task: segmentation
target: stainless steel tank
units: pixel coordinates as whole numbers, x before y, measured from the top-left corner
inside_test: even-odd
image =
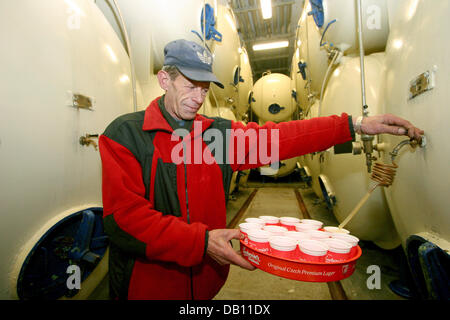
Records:
[[[338,1],[330,0],[322,0],[323,15],[320,28],[321,35],[323,35],[322,44],[327,43],[338,48],[346,54],[358,53],[359,46],[358,37],[357,4],[355,0],[342,0]],[[389,31],[388,4],[388,0],[365,0],[361,2],[363,42],[364,50],[366,54],[384,51]]]
[[[278,122],[290,120],[292,115],[295,110],[295,106],[292,105],[291,96],[291,78],[285,75],[278,73],[271,73],[264,76],[257,80],[253,87],[253,99],[251,103],[252,110],[262,122],[269,121]]]
[[[320,47],[321,34],[314,21],[314,16],[308,14],[311,10],[311,5],[309,0],[306,0],[304,6],[303,11],[298,23],[298,30],[296,40],[296,45],[299,49],[299,59],[302,78],[303,81],[297,81],[297,94],[303,97],[300,99],[305,99],[302,104],[307,106],[307,108],[313,104],[315,98],[319,97],[322,85],[328,66],[328,53],[325,47]]]
[[[238,119],[242,120],[246,115],[250,106],[250,102],[249,100],[252,88],[253,88],[253,78],[252,71],[247,51],[243,46],[240,53],[240,74],[238,86],[238,93],[239,99],[237,104],[236,102],[236,110],[235,112]]]
[[[0,76],[2,85],[0,90],[2,98],[0,124],[0,164],[2,168],[0,190],[1,215],[0,220],[1,232],[0,299],[17,298],[18,275],[30,251],[40,238],[57,222],[80,210],[95,207],[102,207],[100,154],[96,148],[97,138],[111,121],[119,115],[133,111],[134,107],[130,61],[124,47],[103,15],[94,2],[81,0],[36,2],[31,0],[0,3],[0,21],[2,38],[8,42],[8,48],[0,53],[1,60],[5,62]],[[84,299],[88,296],[107,272],[107,259],[103,258],[99,265],[100,272],[91,277],[91,284],[83,282],[82,289],[76,297]]]
[[[424,1],[406,0],[401,2],[397,8],[396,15],[391,24],[391,30],[386,49],[386,58],[384,63],[381,94],[383,101],[383,112],[393,113],[409,120],[417,126],[424,129],[427,143],[423,148],[418,147],[414,149],[408,146],[401,149],[395,160],[398,167],[393,185],[384,190],[394,222],[404,246],[409,236],[418,234],[447,251],[450,249],[450,217],[449,213],[450,199],[448,195],[450,188],[450,145],[447,140],[450,129],[446,122],[450,117],[450,111],[448,107],[449,95],[450,73],[448,44],[450,24],[448,17],[450,6],[449,1]],[[382,140],[386,145],[382,154],[385,163],[391,163],[390,151],[406,137],[383,136]]]
[[[351,143],[348,150],[333,147],[322,153],[323,162],[319,179],[323,191],[338,221],[342,222],[374,183],[370,178],[366,165],[364,154],[352,155]],[[369,199],[345,228],[361,239],[372,241],[382,248],[388,249],[395,248],[401,243],[396,231],[381,186],[372,193]],[[361,115],[360,66],[359,57],[343,57],[340,65],[333,73],[328,83],[323,100],[321,113],[323,116],[345,112],[355,117]],[[380,102],[379,90],[382,77],[381,72],[385,53],[377,53],[365,57],[365,82],[370,115],[380,114]],[[356,140],[360,141],[360,136],[356,134]]]

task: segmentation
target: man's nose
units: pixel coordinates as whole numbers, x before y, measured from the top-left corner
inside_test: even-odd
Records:
[[[202,88],[197,87],[194,93],[193,100],[197,103],[202,104],[204,102],[205,96],[202,89]]]

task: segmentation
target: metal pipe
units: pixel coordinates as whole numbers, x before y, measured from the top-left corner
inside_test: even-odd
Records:
[[[359,48],[360,62],[361,87],[362,103],[362,116],[367,118],[369,112],[366,100],[365,79],[364,56],[365,55],[364,50],[362,28],[362,11],[361,0],[357,0],[358,31]],[[360,137],[363,142],[364,151],[366,156],[366,163],[369,174],[371,171],[372,161],[377,159],[374,157],[372,157],[373,147],[373,142],[374,136],[364,134]]]
[[[396,157],[397,157],[400,150],[400,149],[406,145],[409,145],[414,148],[418,145],[418,142],[416,140],[412,139],[406,139],[408,140],[404,140],[399,143],[398,144],[389,154],[391,155],[391,160],[393,163]]]
[[[367,117],[368,113],[366,100],[365,83],[365,78],[364,57],[365,53],[364,52],[363,38],[362,31],[362,13],[361,0],[357,0],[357,4],[358,26],[358,31],[359,49],[360,59],[361,89],[363,110],[362,115]]]

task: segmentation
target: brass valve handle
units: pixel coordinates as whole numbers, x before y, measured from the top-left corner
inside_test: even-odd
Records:
[[[96,142],[91,138],[98,138],[99,135],[97,134],[86,134],[85,136],[81,136],[79,140],[80,145],[84,146],[88,146],[91,145],[95,148],[96,152],[98,150],[98,146]]]

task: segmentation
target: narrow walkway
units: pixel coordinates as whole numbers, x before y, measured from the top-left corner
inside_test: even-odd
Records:
[[[229,276],[225,285],[215,298],[216,300],[231,299],[254,300],[252,299],[267,300],[332,300],[328,287],[326,283],[319,283],[303,282],[282,278],[265,272],[258,269],[253,271],[248,271],[236,266],[231,266]],[[295,194],[293,188],[260,188],[256,194],[254,199],[242,217],[237,223],[236,227],[248,217],[257,217],[263,215],[288,216],[302,218]],[[239,248],[239,242],[233,239],[233,248]]]
[[[392,250],[384,250],[367,241],[360,241],[363,254],[356,264],[356,270],[352,276],[338,282],[326,283],[315,283],[303,282],[281,278],[264,272],[260,270],[248,271],[231,265],[229,277],[225,285],[215,298],[219,300],[226,299],[236,299],[249,300],[253,299],[266,300],[324,300],[339,299],[362,300],[404,300],[389,289],[388,285],[391,281],[399,278],[399,257],[402,253],[402,247]],[[338,223],[333,214],[328,211],[324,203],[318,199],[312,189],[301,185],[292,183],[284,184],[266,184],[251,183],[247,188],[240,188],[235,201],[230,202],[227,208],[230,215],[227,219],[227,224],[234,224],[235,228],[248,217],[257,217],[261,215],[289,216],[303,218],[301,209],[295,193],[296,191],[300,194],[310,218],[322,221],[324,225],[337,226]],[[367,271],[370,266],[377,266],[381,269],[380,285],[376,288],[368,288],[367,282],[371,274]],[[245,210],[239,210],[256,189],[257,191],[253,199]],[[234,248],[239,250],[239,241],[233,241]]]

